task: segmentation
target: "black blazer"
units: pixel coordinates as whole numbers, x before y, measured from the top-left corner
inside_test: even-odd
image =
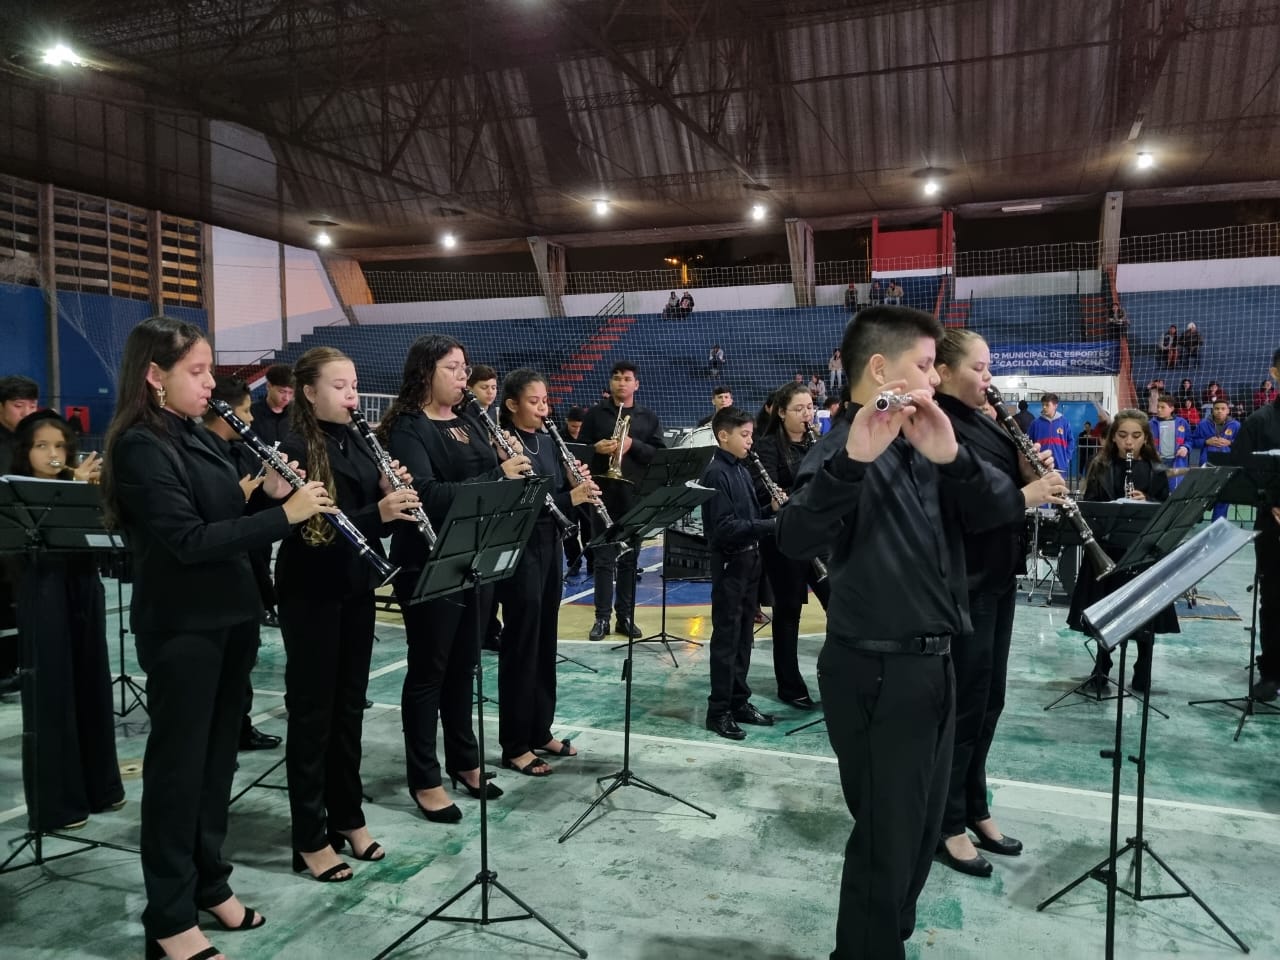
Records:
[[[133,583],[130,627],[137,633],[209,632],[260,617],[261,603],[247,551],[266,546],[290,533],[283,507],[277,506],[246,517],[245,502],[235,470],[216,450],[207,431],[191,421],[166,412],[163,436],[141,425],[123,433],[111,454],[121,512],[121,523],[133,554]]]
[[[1020,520],[977,534],[971,533],[966,536],[965,547],[968,588],[971,593],[985,592],[1001,593],[1010,587],[1014,578],[1025,571],[1025,523]],[[979,411],[948,395],[940,393],[934,397],[951,421],[958,441],[1019,490],[1024,485],[1020,470],[1020,453],[1008,432]]]
[[[334,530],[332,540],[314,547],[303,540],[304,525],[299,525],[279,548],[276,566],[276,588],[280,596],[311,596],[321,592],[333,596],[350,596],[374,590],[380,579],[372,566],[360,556],[343,535]],[[384,555],[381,538],[390,534],[392,525],[382,523],[377,503],[383,498],[376,460],[362,439],[353,431],[348,431],[344,439],[351,456],[360,458],[360,466],[354,469],[331,435],[324,434],[334,482],[335,503],[360,531],[379,555]],[[281,439],[281,451],[288,459],[297,461],[301,470],[307,470],[306,443],[296,434],[288,433]]]
[[[457,417],[467,430],[468,443],[464,446],[459,442],[446,438],[438,426],[420,411],[401,413],[391,425],[386,446],[388,453],[410,472],[426,513],[437,530],[442,524],[460,484],[505,479],[497,454],[489,444],[487,431],[468,410]],[[392,535],[391,560],[405,572],[423,569],[428,552],[426,541],[415,526],[397,523]]]

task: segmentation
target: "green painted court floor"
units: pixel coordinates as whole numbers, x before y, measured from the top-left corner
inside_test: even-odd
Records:
[[[851,824],[823,727],[786,737],[783,732],[811,718],[774,702],[766,626],[751,670],[756,703],[781,721],[735,745],[702,729],[707,682],[707,649],[676,644],[677,668],[659,647],[637,651],[631,764],[636,774],[716,814],[714,821],[674,801],[631,787],[619,791],[565,844],[556,839],[595,796],[595,778],[617,771],[622,758],[623,655],[565,630],[562,652],[601,672],[560,665],[557,734],[572,737],[582,756],[554,762],[555,775],[538,781],[503,771],[497,779],[507,794],[490,805],[489,861],[503,883],[596,957],[613,960],[825,958],[831,947],[842,852]],[[1025,842],[1023,857],[996,860],[994,877],[981,881],[935,866],[920,902],[919,923],[907,956],[949,958],[1097,957],[1103,954],[1105,889],[1091,880],[1042,913],[1035,904],[1105,857],[1111,768],[1098,754],[1112,739],[1115,703],[1041,708],[1086,675],[1091,659],[1063,622],[1066,609],[1020,606],[1018,611],[1006,709],[990,760],[995,812],[1004,830]],[[1157,646],[1153,702],[1171,715],[1151,720],[1146,833],[1153,847],[1248,944],[1255,958],[1280,958],[1280,718],[1252,718],[1238,743],[1231,742],[1238,714],[1224,707],[1187,707],[1187,700],[1244,692],[1251,553],[1231,559],[1204,584],[1246,620],[1193,620]],[[464,820],[452,826],[427,823],[415,812],[406,789],[398,702],[404,667],[403,633],[394,622],[379,625],[363,744],[368,824],[389,853],[381,864],[356,863],[353,882],[324,886],[290,872],[287,799],[281,790],[253,788],[233,808],[228,846],[238,895],[269,918],[263,930],[211,936],[230,958],[370,958],[474,877],[480,858],[478,802],[460,797]],[[6,960],[142,957],[142,883],[136,856],[99,850],[0,877],[0,955]],[[1225,934],[1188,899],[1134,904],[1120,898],[1117,956],[1203,958],[1242,956]],[[572,957],[572,953],[536,922],[526,920],[482,927],[432,921],[395,955],[407,958]],[[16,842],[22,831],[18,705],[0,701],[0,844]],[[258,724],[283,735],[283,649],[276,631],[268,630],[254,678]],[[93,817],[81,835],[136,844],[140,782],[126,780],[130,803],[120,812]],[[146,717],[136,710],[118,725],[120,763],[141,763]],[[236,788],[246,785],[284,754],[243,753]],[[1143,867],[1143,890],[1171,892],[1175,887],[1148,860]],[[1122,837],[1132,832],[1134,775],[1127,765]],[[812,684],[819,637],[801,643],[802,668]],[[496,717],[490,705],[484,726],[489,762],[496,762]],[[1127,747],[1136,750],[1136,704],[1126,701]],[[473,891],[450,912],[479,913],[479,895]],[[485,683],[494,692],[496,659],[486,653]],[[519,912],[495,894],[490,915]],[[640,610],[637,620],[656,630],[658,610]]]

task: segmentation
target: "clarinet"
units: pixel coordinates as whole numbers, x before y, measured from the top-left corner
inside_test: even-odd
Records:
[[[780,507],[785,503],[788,498],[786,493],[770,476],[754,450],[747,453],[747,460],[756,471],[771,499]],[[826,580],[828,575],[827,567],[821,558],[815,557],[811,561],[812,568],[819,582]]]
[[[1077,502],[1068,494],[1064,494],[1062,504],[1057,507],[1059,513],[1071,523],[1081,540],[1085,554],[1094,566],[1099,580],[1114,572],[1115,564],[1105,553],[1081,514]],[[1042,478],[1054,471],[1042,463],[1032,441],[1027,436],[1003,404],[1003,400],[998,390],[993,385],[986,388],[986,398],[996,412],[998,418],[1038,477]]]
[[[277,472],[296,491],[308,482],[287,464],[284,458],[259,438],[246,423],[237,416],[226,402],[212,398],[208,404],[229,426],[239,434],[247,446],[263,463]],[[381,578],[380,586],[386,585],[400,571],[375,551],[359,528],[342,511],[335,514],[321,514],[377,572]]]
[[[1132,477],[1134,460],[1132,452],[1126,453],[1125,463],[1124,484],[1123,486],[1125,498],[1131,498],[1135,488]]]
[[[359,409],[350,410],[352,426],[362,437],[374,455],[380,471],[387,480],[393,490],[400,491],[412,488],[412,484],[402,480],[392,466],[391,457],[378,441],[374,432],[367,420]],[[427,541],[429,549],[434,549],[437,542],[437,535],[423,508],[420,506],[411,511],[419,531]]]
[[[549,434],[556,446],[565,468],[574,481],[576,486],[585,482],[585,478],[578,468],[576,459],[568,448],[559,431],[551,419],[547,418],[544,422],[543,430]],[[607,509],[601,500],[595,499],[589,501],[606,530],[613,526],[613,521]]]
[[[517,452],[496,424],[491,421],[471,389],[465,389],[463,393],[462,406],[474,405],[477,414],[490,439],[504,455],[508,459],[516,456]],[[552,496],[549,492],[545,499],[546,506],[560,530],[562,537],[568,537],[577,533],[578,525],[564,515],[556,505]],[[535,476],[531,466],[523,475],[528,476]]]

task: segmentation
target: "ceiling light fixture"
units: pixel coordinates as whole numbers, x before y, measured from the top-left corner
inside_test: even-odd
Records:
[[[764,205],[756,203],[751,207],[751,216],[753,220],[762,221],[766,215],[766,209]]]
[[[318,247],[326,248],[332,245],[332,237],[326,232],[321,230],[315,237],[314,243]]]
[[[1153,168],[1155,161],[1154,157],[1149,151],[1139,151],[1136,156],[1136,162],[1138,169],[1143,170]]]
[[[452,249],[456,247],[457,243],[456,237],[451,233],[446,233],[441,238],[442,245],[447,249]]]
[[[941,188],[938,182],[931,179],[925,182],[923,189],[926,196],[933,196],[939,193]]]
[[[602,198],[598,198],[593,201],[594,205],[594,211],[597,216],[605,216],[609,211],[609,201]]]
[[[1018,204],[1001,206],[1000,211],[1006,213],[1010,213],[1033,212],[1041,210],[1043,205],[1040,203],[1028,203],[1024,204]]]
[[[45,50],[42,59],[43,64],[57,67],[67,64],[75,66],[82,66],[84,62],[67,44],[59,43]]]

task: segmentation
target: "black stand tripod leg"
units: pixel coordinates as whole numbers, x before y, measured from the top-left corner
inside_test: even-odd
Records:
[[[228,802],[228,806],[232,805],[253,789],[259,787],[270,789],[285,790],[288,786],[277,784],[264,784],[264,780],[269,777],[285,763],[285,757],[281,757],[275,762],[269,768],[232,796]]]
[[[1191,898],[1237,945],[1244,953],[1249,953],[1250,949],[1225,923],[1171,868],[1167,863],[1146,844],[1144,843],[1145,852],[1163,869],[1165,873],[1179,885],[1187,897]]]
[[[591,667],[580,661],[557,652],[556,666],[567,662],[573,664],[590,672],[595,673],[600,672],[595,668]]]
[[[785,732],[784,736],[789,736],[801,732],[819,724],[826,722],[825,714],[802,725]]]

